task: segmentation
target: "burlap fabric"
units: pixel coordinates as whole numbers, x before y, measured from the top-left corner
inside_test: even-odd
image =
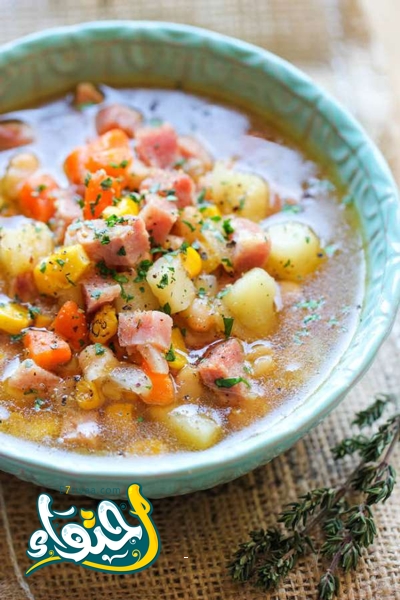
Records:
[[[160,532],[163,546],[161,556],[152,568],[134,576],[116,576],[93,572],[66,563],[44,569],[26,581],[22,575],[29,563],[25,553],[28,538],[37,524],[35,504],[40,489],[7,475],[0,475],[0,600],[78,600],[143,599],[147,600],[246,599],[266,598],[264,593],[232,585],[226,572],[225,564],[232,550],[250,528],[270,525],[281,507],[312,486],[330,485],[346,474],[350,463],[338,466],[332,461],[329,448],[349,432],[349,423],[355,411],[368,404],[372,395],[379,391],[400,392],[399,352],[400,325],[400,320],[369,372],[330,418],[288,452],[268,465],[237,481],[206,492],[154,502],[154,517]],[[386,154],[396,174],[400,176],[400,165],[395,144],[398,135],[394,119],[396,110],[377,47],[371,37],[363,11],[356,0],[171,0],[0,0],[0,42],[5,41],[34,30],[87,20],[117,18],[142,18],[187,22],[228,33],[266,47],[297,63],[337,96],[360,118]],[[357,574],[343,577],[341,598],[350,600],[375,600],[400,598],[400,484],[388,504],[377,509],[378,538],[371,551],[361,562]],[[303,562],[278,592],[268,597],[283,600],[307,600],[314,597],[318,566],[314,558]],[[56,494],[57,506],[70,506],[71,498]],[[75,498],[78,507],[89,508],[94,501]]]

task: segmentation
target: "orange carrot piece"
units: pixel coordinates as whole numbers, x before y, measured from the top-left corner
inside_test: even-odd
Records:
[[[70,360],[72,355],[70,347],[67,342],[62,339],[58,334],[45,330],[38,330],[30,329],[25,335],[23,339],[24,346],[27,351],[29,357],[39,366],[45,369],[52,370],[58,366],[66,363]]]
[[[175,397],[175,392],[172,380],[169,374],[161,374],[152,372],[148,364],[144,361],[141,367],[150,379],[152,383],[152,388],[147,396],[142,398],[145,403],[153,405],[166,405],[172,403]]]
[[[88,171],[86,165],[88,158],[88,146],[83,146],[75,149],[69,154],[65,160],[64,165],[64,170],[70,182],[76,184],[76,185],[83,184]]]
[[[54,191],[60,188],[51,176],[43,174],[34,174],[26,179],[19,192],[18,198],[21,206],[22,212],[27,216],[46,223],[55,213],[55,200]]]
[[[88,172],[93,173],[101,169],[105,171],[108,176],[114,177],[119,179],[124,186],[127,182],[129,169],[133,159],[133,153],[130,147],[128,136],[121,129],[113,129],[99,137],[87,145],[76,148],[66,159],[64,165],[64,169],[68,177],[72,183],[79,184],[83,183]]]
[[[64,303],[57,315],[54,322],[54,329],[56,333],[64,338],[69,343],[73,350],[77,351],[83,348],[86,344],[88,340],[88,327],[85,312],[73,301],[71,300]]]
[[[103,170],[99,170],[88,178],[85,194],[83,213],[85,219],[90,220],[99,218],[104,209],[113,204],[114,199],[119,198],[121,193],[121,189],[119,181],[107,175],[107,173]]]

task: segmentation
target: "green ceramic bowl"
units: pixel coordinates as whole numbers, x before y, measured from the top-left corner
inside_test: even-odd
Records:
[[[95,457],[51,450],[3,434],[0,438],[0,468],[21,478],[56,489],[71,485],[71,491],[96,497],[123,496],[128,485],[134,481],[142,484],[144,493],[151,498],[185,493],[210,487],[233,479],[268,461],[292,445],[336,407],[369,366],[390,328],[398,305],[400,293],[400,214],[396,186],[380,153],[352,117],[300,71],[274,55],[246,43],[193,27],[162,23],[125,21],[92,23],[46,31],[9,44],[0,49],[0,113],[53,94],[61,94],[82,80],[135,85],[154,81],[162,85],[178,85],[190,90],[208,91],[267,115],[336,169],[337,176],[354,197],[364,234],[368,271],[364,301],[358,326],[348,347],[322,385],[300,405],[283,415],[273,427],[261,423],[239,442],[227,440],[220,446],[198,453],[153,458]]]

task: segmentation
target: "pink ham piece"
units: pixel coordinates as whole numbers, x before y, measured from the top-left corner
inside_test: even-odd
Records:
[[[165,168],[171,168],[179,157],[178,150],[178,139],[175,131],[170,124],[166,123],[158,127],[144,127],[139,129],[136,134],[136,149],[138,156],[144,163],[154,167]]]
[[[34,141],[34,134],[31,126],[20,121],[0,121],[0,151],[14,148],[29,144]]]
[[[256,267],[263,267],[269,255],[271,244],[261,227],[256,223],[247,219],[246,218],[231,218],[231,224],[234,230],[231,236],[231,240],[233,244],[232,261],[234,269],[237,273],[242,273]]]
[[[175,205],[175,203],[154,194],[150,194],[146,196],[146,203],[139,215],[143,220],[150,237],[154,242],[156,244],[162,244],[166,241],[167,237],[176,221],[178,217],[178,211]]]
[[[154,192],[162,196],[170,196],[174,195],[176,198],[175,206],[180,209],[194,204],[195,185],[191,177],[182,171],[164,171],[160,169],[154,169],[149,176],[143,180],[140,186],[140,190]]]
[[[226,341],[217,344],[211,347],[205,357],[200,360],[198,367],[198,372],[203,383],[208,387],[217,392],[219,396],[228,400],[244,398],[248,389],[244,383],[240,382],[230,387],[218,387],[215,381],[241,377],[245,380],[246,374],[243,369],[245,360],[243,348],[241,344],[236,338],[231,338]]]
[[[102,277],[93,273],[91,276],[85,279],[82,283],[82,290],[87,312],[90,313],[98,310],[103,305],[107,303],[111,303],[120,296],[121,288],[119,284],[109,277]]]
[[[113,129],[118,128],[125,132],[128,137],[133,138],[142,121],[142,117],[139,112],[126,106],[118,104],[111,104],[99,110],[96,116],[96,128],[99,135],[101,135]]]
[[[54,388],[60,385],[62,381],[60,377],[46,370],[35,364],[34,360],[27,359],[19,363],[18,358],[16,362],[12,361],[6,369],[3,376],[8,382],[10,386],[23,391],[35,390],[39,393],[45,391],[54,391]]]
[[[139,310],[132,312],[119,313],[118,336],[120,346],[129,348],[150,345],[158,350],[166,352],[170,348],[173,322],[172,318],[168,315],[160,311],[141,311]]]
[[[109,227],[104,220],[100,219],[75,223],[68,228],[65,239],[65,245],[81,244],[91,260],[96,261],[104,261],[108,267],[133,267],[141,260],[147,257],[150,249],[149,237],[143,220],[136,217],[126,217],[123,222]]]
[[[27,271],[17,275],[12,279],[9,292],[10,296],[14,296],[18,297],[20,301],[25,302],[33,302],[37,299],[38,291],[36,287],[32,271]]]
[[[65,235],[66,230],[69,225],[75,221],[82,218],[83,211],[82,210],[78,203],[79,197],[74,186],[70,187],[66,189],[60,188],[54,192],[56,211],[54,218],[54,222],[56,223],[56,228],[54,232],[56,242],[61,243]]]
[[[195,159],[200,162],[205,170],[211,170],[213,162],[211,156],[200,142],[196,139],[192,137],[188,136],[180,136],[178,139],[178,146],[180,154],[184,159]]]

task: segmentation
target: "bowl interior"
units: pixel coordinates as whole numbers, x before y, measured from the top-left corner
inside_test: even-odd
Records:
[[[239,461],[243,472],[273,457],[293,443],[322,418],[342,399],[349,388],[366,369],[389,330],[399,300],[400,220],[396,187],[381,155],[351,116],[296,69],[275,56],[248,44],[196,28],[169,24],[125,21],[96,23],[48,31],[5,46],[0,53],[0,113],[18,108],[54,94],[61,94],[82,80],[132,86],[155,83],[200,92],[207,92],[266,116],[326,164],[333,166],[338,179],[354,198],[364,234],[368,274],[360,323],[350,344],[327,379],[303,404],[287,414],[271,429],[260,425],[238,444],[225,441],[222,451],[219,447],[197,454],[183,455],[176,461],[169,458],[135,459],[135,463],[103,457],[89,457],[44,451],[29,444],[1,436],[3,460],[7,470],[13,461],[26,466],[33,465],[50,473],[52,469],[86,477],[94,472],[106,478],[119,477],[131,481],[158,479],[165,482],[172,474],[179,479],[191,473],[212,470],[222,472]],[[156,484],[151,494],[160,495]],[[57,469],[53,465],[57,454]]]

